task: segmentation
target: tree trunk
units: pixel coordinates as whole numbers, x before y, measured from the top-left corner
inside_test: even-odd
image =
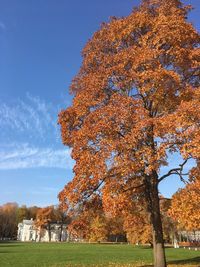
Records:
[[[39,242],[41,242],[41,233],[42,235],[41,231],[42,231],[40,226],[39,235]]]
[[[165,256],[164,243],[162,225],[160,210],[160,207],[158,191],[157,185],[154,185],[152,189],[152,202],[151,219],[153,234],[153,242],[154,262],[154,267],[166,267],[166,260]]]
[[[51,242],[51,226],[49,222],[48,227],[48,232],[49,242]]]
[[[150,216],[150,220],[152,227],[153,245],[154,263],[154,267],[166,267],[166,262],[164,246],[163,234],[161,217],[160,210],[159,196],[158,187],[158,178],[157,174],[154,170],[151,175],[146,175],[145,184],[145,193],[147,204],[147,209]]]
[[[35,239],[34,241],[36,242],[38,234],[38,232],[36,228]]]
[[[60,236],[59,240],[61,243],[62,239],[63,227],[63,224],[61,224],[60,232]]]

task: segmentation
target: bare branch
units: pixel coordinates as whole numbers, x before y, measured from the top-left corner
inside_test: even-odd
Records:
[[[87,199],[93,195],[101,186],[105,181],[108,177],[109,178],[117,176],[119,173],[113,173],[115,174],[111,174],[104,177],[97,186],[90,190],[93,192],[88,193],[85,197],[85,199]]]
[[[185,179],[182,177],[188,175],[188,173],[184,173],[184,175],[182,172],[185,165],[191,157],[188,158],[181,164],[178,165],[181,167],[172,169],[158,179],[158,183],[159,183],[165,179],[166,178],[172,175],[178,175],[180,177],[181,181],[183,181],[185,184]]]
[[[117,132],[120,136],[124,138],[125,137],[121,132],[117,131]]]

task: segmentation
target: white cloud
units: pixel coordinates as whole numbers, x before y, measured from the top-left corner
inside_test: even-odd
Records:
[[[31,96],[29,93],[24,100],[19,99],[11,103],[0,103],[0,129],[2,129],[1,133],[7,131],[11,133],[10,131],[15,131],[15,134],[25,134],[30,137],[42,139],[46,139],[48,137],[52,136],[56,142],[60,137],[59,133],[59,129],[57,125],[57,116],[59,109],[55,107],[51,104],[45,102],[38,97]]]
[[[59,111],[59,107],[47,102],[38,97],[27,94],[24,99],[18,99],[8,103],[0,103],[0,170],[35,168],[39,167],[50,168],[59,168],[72,169],[73,165],[73,161],[70,156],[70,148],[61,148],[61,140],[59,128],[57,124],[57,115]]]
[[[6,27],[4,23],[0,21],[0,27],[2,30],[6,30]]]
[[[49,168],[58,168],[73,169],[73,161],[70,156],[71,150],[69,149],[62,149],[42,148],[32,147],[27,144],[22,144],[20,145],[12,145],[5,150],[5,148],[0,150],[0,170],[17,169],[36,168],[40,167]]]

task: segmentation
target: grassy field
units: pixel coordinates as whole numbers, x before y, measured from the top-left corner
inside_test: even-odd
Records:
[[[0,243],[0,267],[56,267],[79,266],[118,266],[120,267],[125,266],[129,267],[136,266],[142,266],[146,267],[151,266],[152,260],[152,250],[148,248],[135,247],[131,245],[122,245],[100,244],[83,244],[61,243],[24,243],[12,242],[10,243]],[[192,251],[181,249],[176,249],[170,248],[166,250],[167,260],[170,266],[176,266],[180,267],[185,266],[196,266],[200,267],[200,251]]]

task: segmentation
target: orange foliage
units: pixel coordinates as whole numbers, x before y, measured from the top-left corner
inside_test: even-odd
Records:
[[[36,218],[36,224],[40,226],[43,226],[47,224],[53,220],[55,216],[54,209],[54,207],[53,206],[49,206],[47,207],[38,209],[37,215]]]
[[[173,196],[172,201],[172,206],[169,212],[169,213],[178,223],[181,227],[187,230],[200,230],[200,180],[196,180],[194,183],[194,181],[188,184],[185,188],[180,190]]]
[[[88,240],[95,241],[100,241],[105,238],[107,232],[106,227],[106,223],[103,211],[102,202],[99,196],[95,195],[89,200],[80,205],[74,208],[74,210],[71,210],[72,222],[68,225],[68,230],[70,234],[73,238]]]
[[[36,229],[39,229],[40,233],[40,238],[44,231],[42,231],[46,228],[48,231],[49,241],[51,241],[51,224],[55,219],[55,213],[54,206],[49,206],[47,207],[38,209],[36,217],[35,225]]]
[[[89,228],[89,226],[87,222],[87,218],[83,217],[84,218],[80,217],[76,219],[75,219],[69,224],[68,229],[69,232],[71,237],[74,239],[78,239],[81,240],[85,239],[87,240]]]
[[[144,244],[151,243],[152,245],[152,231],[151,227],[147,214],[143,213],[140,213],[135,216],[133,215],[128,216],[124,221],[124,229],[127,235],[127,237],[128,241],[135,244],[138,243]]]

